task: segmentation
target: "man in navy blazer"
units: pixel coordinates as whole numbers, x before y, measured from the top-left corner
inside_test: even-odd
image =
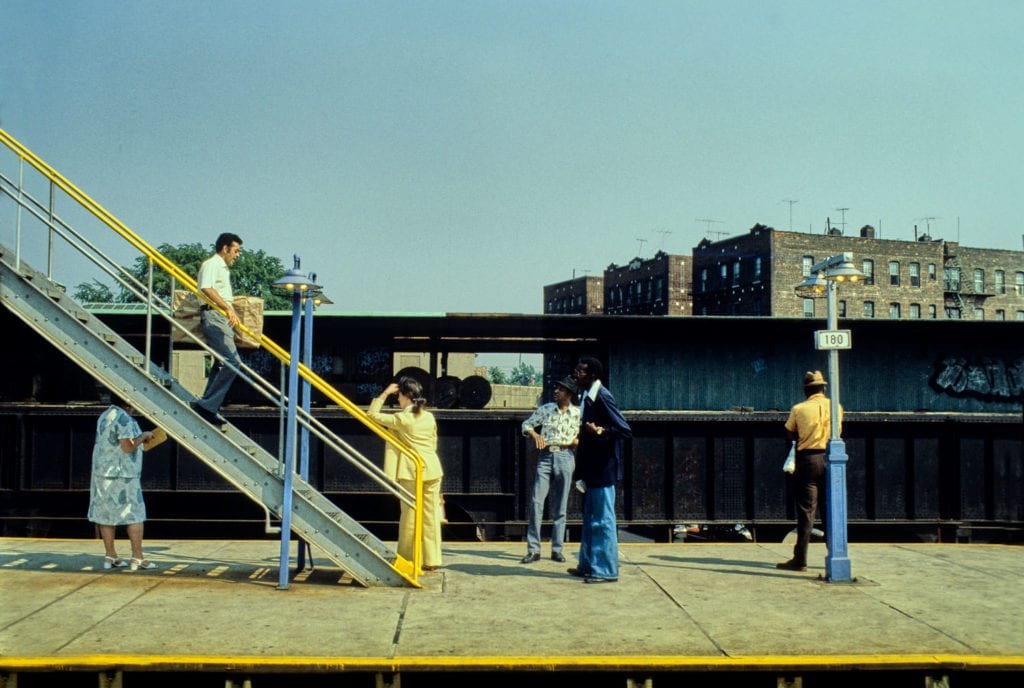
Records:
[[[592,357],[581,357],[573,372],[582,398],[581,405],[582,417],[576,459],[577,473],[585,485],[582,528],[578,566],[569,570],[570,574],[583,578],[585,583],[610,583],[618,580],[617,527],[615,509],[616,496],[615,485],[623,476],[623,441],[632,437],[631,428],[619,410],[612,394],[601,382],[604,373],[601,361]]]

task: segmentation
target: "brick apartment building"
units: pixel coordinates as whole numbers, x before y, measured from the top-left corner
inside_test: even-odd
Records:
[[[603,289],[604,281],[601,277],[584,276],[553,284],[544,286],[544,314],[603,314],[604,293]]]
[[[660,251],[647,261],[637,257],[624,266],[609,265],[604,272],[604,310],[605,314],[656,315],[692,315],[692,303],[691,290],[692,276],[690,256],[670,254]]]
[[[698,315],[732,315],[825,317],[824,299],[805,299],[796,294],[793,288],[809,275],[811,266],[824,259],[847,251],[853,254],[854,264],[865,273],[864,281],[845,285],[838,293],[838,316],[849,318],[971,319],[1024,320],[1024,251],[972,248],[923,235],[915,241],[878,239],[872,226],[864,226],[857,237],[845,236],[835,228],[824,234],[779,231],[758,223],[747,234],[713,242],[705,239],[695,248],[693,258],[693,314]]]

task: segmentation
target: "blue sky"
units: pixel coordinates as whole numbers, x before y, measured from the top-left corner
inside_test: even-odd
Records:
[[[341,311],[539,313],[544,285],[664,251],[687,254],[700,239],[743,233],[757,223],[823,233],[827,217],[850,232],[872,223],[882,238],[913,239],[915,223],[932,236],[988,248],[1021,250],[1024,188],[1024,3],[1013,1],[709,2],[125,2],[4,0],[0,40],[0,125],[151,243],[211,242],[219,231],[233,231],[287,264],[297,252]]]

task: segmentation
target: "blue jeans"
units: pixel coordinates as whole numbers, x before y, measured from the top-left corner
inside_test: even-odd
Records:
[[[527,531],[528,553],[540,553],[540,534],[545,502],[550,494],[550,509],[552,521],[551,546],[552,552],[561,552],[563,548],[568,497],[575,464],[573,452],[568,450],[557,450],[545,449],[540,452],[536,468],[529,523]]]
[[[240,368],[241,362],[234,339],[234,331],[228,324],[227,318],[215,310],[203,310],[201,314],[201,329],[208,346],[234,366]],[[213,365],[202,399],[197,403],[212,413],[218,413],[237,374],[234,369],[223,364],[218,358]]]
[[[584,575],[596,577],[617,579],[619,571],[617,541],[617,527],[615,511],[615,485],[596,488],[589,486],[584,496],[583,519],[578,568]]]

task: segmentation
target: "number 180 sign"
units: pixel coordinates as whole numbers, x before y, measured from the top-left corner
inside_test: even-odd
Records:
[[[820,330],[815,332],[815,347],[819,350],[848,349],[852,348],[852,339],[850,330]]]

